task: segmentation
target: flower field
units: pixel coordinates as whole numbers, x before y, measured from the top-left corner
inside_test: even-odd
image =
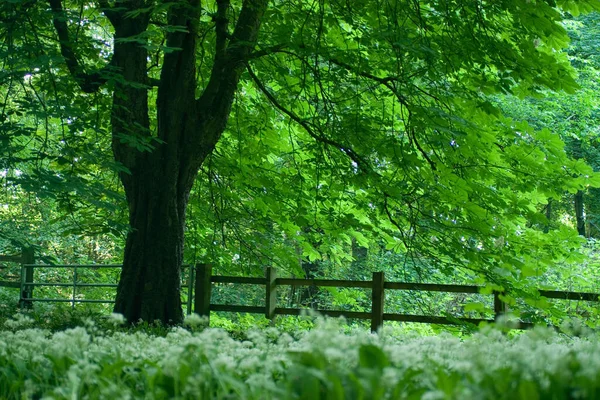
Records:
[[[8,320],[0,334],[0,398],[5,399],[293,399],[587,399],[600,398],[600,344],[596,335],[569,336],[546,329],[538,329],[511,337],[492,329],[464,338],[448,335],[422,337],[385,329],[377,336],[364,330],[353,330],[334,320],[320,321],[317,328],[292,336],[272,328],[248,332],[243,340],[234,339],[222,329],[193,327],[171,329],[164,337],[147,333],[100,329],[91,321],[85,326],[52,333],[48,330],[27,328],[27,316],[16,320]]]

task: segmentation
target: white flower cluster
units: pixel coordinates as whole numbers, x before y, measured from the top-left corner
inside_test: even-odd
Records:
[[[587,398],[600,391],[600,343],[596,337],[573,338],[545,329],[537,329],[511,338],[494,329],[465,338],[447,335],[424,337],[411,336],[387,330],[375,335],[362,330],[349,330],[333,320],[321,320],[317,328],[292,337],[273,328],[248,332],[246,341],[234,340],[221,329],[188,330],[174,327],[164,338],[141,333],[98,333],[93,324],[56,333],[36,329],[0,330],[0,398],[41,398],[51,399],[94,398],[265,399],[322,398],[342,399],[363,398],[427,398],[495,399],[530,398]],[[188,326],[201,325],[204,321],[189,320]]]
[[[20,329],[29,327],[34,324],[34,320],[26,314],[22,313],[16,313],[12,319],[7,319],[4,323],[5,328],[12,330]]]

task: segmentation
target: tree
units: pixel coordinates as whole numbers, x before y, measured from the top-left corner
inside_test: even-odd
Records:
[[[114,29],[113,53],[110,62],[98,72],[86,73],[76,54],[69,32],[68,16],[60,0],[51,0],[50,5],[63,56],[70,71],[84,92],[95,92],[109,79],[109,70],[116,70],[120,76],[114,83],[111,119],[114,157],[125,169],[120,175],[128,201],[131,231],[126,242],[123,271],[119,284],[115,308],[130,321],[143,320],[180,323],[183,318],[179,293],[186,209],[190,191],[199,167],[214,148],[226,125],[234,95],[244,64],[254,48],[262,16],[266,8],[266,1],[245,2],[232,33],[228,32],[229,1],[218,2],[215,16],[215,51],[211,76],[201,95],[197,98],[196,57],[201,11],[199,2],[184,1],[153,7],[143,1],[134,1],[111,4],[106,0],[98,3]],[[144,35],[149,32],[152,15],[164,12],[167,26],[166,45],[157,82],[152,82],[147,71],[149,54]],[[153,151],[141,152],[122,139],[124,135],[154,138],[159,143]],[[155,84],[158,88],[156,96],[156,127],[152,130],[148,107],[149,88]]]
[[[2,2],[0,6],[0,57],[3,67],[0,73],[0,215],[0,251],[18,252],[23,247],[35,247],[38,260],[70,262],[80,261],[88,240],[82,240],[81,235],[95,238],[110,248],[114,239],[127,231],[126,204],[120,192],[120,183],[112,171],[115,162],[105,149],[110,147],[106,116],[110,109],[110,98],[97,94],[90,96],[80,91],[73,80],[54,65],[63,61],[53,34],[52,22],[44,7],[32,7],[33,2],[16,3]],[[80,237],[67,238],[74,233]]]
[[[568,39],[553,1],[521,2],[402,1],[310,2],[251,0],[206,2],[187,0],[163,2],[149,0],[47,1],[14,0],[2,6],[9,16],[1,28],[8,68],[4,82],[19,82],[26,73],[33,76],[33,86],[48,94],[57,89],[43,79],[64,84],[80,101],[74,112],[88,114],[83,107],[96,97],[109,106],[112,149],[128,204],[129,228],[115,309],[131,321],[142,320],[178,323],[182,318],[179,290],[187,205],[197,174],[222,141],[236,142],[241,150],[266,133],[281,143],[273,162],[283,174],[279,183],[303,176],[305,167],[317,176],[308,190],[295,182],[302,194],[293,205],[296,217],[281,225],[290,238],[311,225],[303,202],[310,193],[321,222],[327,216],[381,234],[391,247],[431,261],[477,268],[490,279],[499,267],[517,275],[523,247],[529,249],[522,216],[537,213],[529,207],[534,197],[539,202],[568,186],[580,188],[596,179],[590,170],[567,159],[560,140],[544,131],[541,135],[502,116],[486,97],[488,93],[507,92],[527,93],[544,87],[571,92],[576,88],[566,57],[556,50],[566,45]],[[570,11],[598,9],[595,1],[558,1],[558,6]],[[29,56],[23,45],[32,36],[37,54],[52,54],[52,59]],[[241,135],[226,137],[230,114]],[[269,192],[268,184],[255,184],[255,192]],[[282,207],[265,201],[263,209]],[[281,134],[287,124],[287,140]],[[16,47],[23,53],[10,55]]]
[[[577,72],[577,81],[581,87],[573,96],[564,96],[559,93],[545,92],[543,96],[530,97],[525,99],[519,99],[512,96],[497,96],[496,100],[506,115],[511,115],[514,119],[524,120],[537,129],[547,128],[553,132],[558,133],[565,143],[567,154],[572,158],[584,161],[596,171],[600,169],[598,120],[600,101],[598,78],[600,71],[600,60],[597,45],[599,14],[593,13],[575,18],[568,19],[564,23],[572,40],[567,52],[570,61]],[[548,220],[561,218],[560,211],[573,217],[577,231],[582,236],[596,235],[598,222],[597,218],[599,202],[597,187],[581,189],[555,199],[546,205]],[[561,197],[563,203],[568,203],[567,207],[561,206]]]

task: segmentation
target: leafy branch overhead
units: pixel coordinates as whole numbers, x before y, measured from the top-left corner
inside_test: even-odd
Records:
[[[451,0],[403,1],[308,2],[253,0],[106,1],[50,0],[44,2],[18,0],[1,3],[0,58],[4,65],[0,74],[2,165],[11,187],[59,202],[67,215],[111,206],[123,212],[111,220],[95,218],[102,229],[125,233],[124,266],[115,308],[129,319],[181,321],[178,266],[189,256],[218,260],[233,259],[231,242],[242,252],[285,265],[298,258],[315,263],[326,257],[340,262],[349,258],[347,248],[358,239],[398,252],[418,263],[438,265],[448,271],[460,265],[501,286],[518,285],[525,264],[546,265],[566,254],[579,243],[575,233],[559,225],[544,224],[544,205],[568,191],[578,192],[600,184],[597,174],[582,161],[573,160],[557,133],[516,119],[497,98],[540,96],[552,91],[571,94],[579,88],[566,47],[570,41],[564,16],[600,9],[597,1],[465,2]]]

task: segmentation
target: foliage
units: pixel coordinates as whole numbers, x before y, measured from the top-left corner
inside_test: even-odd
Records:
[[[56,67],[63,60],[52,33],[54,29],[45,7],[34,7],[27,2],[3,2],[0,6],[0,34],[3,43],[0,48],[3,70],[0,74],[0,181],[0,247],[2,253],[19,251],[22,246],[35,246],[39,257],[61,262],[88,260],[98,262],[115,259],[119,239],[126,230],[123,200],[115,174],[118,167],[110,157],[110,140],[106,133],[108,122],[106,118],[110,104],[106,97],[83,94],[77,89],[75,84]],[[98,48],[97,43],[90,46],[79,46],[89,58]]]
[[[580,87],[575,94],[568,96],[556,92],[546,91],[523,99],[511,95],[494,96],[493,101],[508,115],[517,120],[526,121],[538,130],[547,129],[556,134],[565,142],[565,151],[574,159],[583,160],[596,171],[600,170],[599,136],[600,106],[598,79],[600,75],[600,56],[596,50],[598,43],[598,23],[600,14],[594,13],[567,20],[563,22],[571,38],[567,53],[570,62],[577,71],[577,82]],[[573,190],[569,193],[563,193],[558,198],[554,198],[551,205],[546,205],[546,215],[551,216],[551,221],[545,223],[554,228],[566,220],[575,226],[575,214],[573,208]],[[599,203],[597,188],[587,187],[581,190],[585,193],[585,218],[588,226],[586,236],[595,235]]]
[[[482,276],[494,288],[512,289],[535,297],[528,277],[560,262],[577,263],[583,259],[577,253],[582,243],[571,228],[558,221],[550,234],[541,235],[546,221],[543,208],[549,199],[597,185],[597,175],[583,162],[567,158],[573,155],[551,123],[535,123],[490,101],[490,94],[534,95],[565,99],[565,112],[572,103],[588,116],[595,112],[578,100],[595,91],[591,86],[571,97],[542,89],[575,91],[577,83],[565,74],[546,79],[574,59],[555,50],[568,42],[567,31],[561,24],[547,23],[546,39],[521,36],[519,56],[532,49],[539,59],[520,59],[509,69],[511,52],[496,52],[515,43],[495,43],[494,36],[482,35],[481,42],[463,42],[459,32],[480,29],[460,17],[426,12],[424,26],[430,29],[430,36],[410,31],[417,18],[407,20],[400,30],[377,34],[372,27],[374,16],[392,20],[396,15],[382,16],[382,10],[358,12],[364,4],[343,11],[327,3],[321,8],[303,12],[332,23],[320,34],[301,24],[303,31],[291,33],[292,43],[252,62],[233,109],[230,126],[200,174],[189,211],[188,257],[212,260],[222,272],[248,274],[260,273],[264,265],[278,265],[295,275],[303,275],[301,263],[314,262],[327,264],[319,273],[326,277],[364,275],[369,266],[351,264],[350,246],[355,239],[376,252],[382,247],[399,254],[408,276],[419,272],[426,281],[438,279],[434,270],[453,277],[457,266],[474,273],[465,274],[479,283]],[[538,29],[540,20],[557,12],[537,3],[527,3],[519,21]],[[461,49],[443,45],[452,34],[427,24],[427,17],[437,22],[449,17]],[[394,72],[389,64],[395,62],[394,45],[407,53]],[[558,65],[542,71],[536,63],[542,63],[557,55]],[[325,139],[315,141],[302,124],[304,120]],[[539,71],[534,82],[521,79],[525,69]],[[561,113],[547,113],[552,123],[566,119]],[[380,77],[395,83],[395,92],[376,78]],[[578,31],[592,35],[592,22]],[[593,141],[594,124],[585,124]],[[439,71],[441,59],[449,64],[443,72]],[[488,14],[497,23],[502,15]],[[588,53],[594,54],[590,43],[586,41]],[[461,10],[468,16],[470,5]],[[264,105],[268,99],[275,108]],[[284,16],[286,9],[275,12]]]
[[[122,9],[113,2],[52,1],[50,13],[45,2],[18,0],[2,3],[0,58],[5,68],[0,76],[0,173],[5,201],[0,209],[0,246],[10,248],[37,241],[45,256],[110,260],[122,249],[123,235],[129,231],[126,212],[145,205],[124,196],[116,175],[129,189],[158,184],[148,198],[171,187],[172,178],[161,173],[166,155],[187,153],[190,166],[178,159],[169,164],[189,182],[200,172],[191,193],[186,185],[177,214],[178,229],[155,229],[147,238],[163,244],[169,233],[183,232],[183,213],[188,212],[186,261],[211,261],[224,271],[254,273],[267,264],[280,266],[299,276],[302,262],[330,261],[335,266],[349,261],[353,240],[368,248],[382,246],[417,265],[447,273],[463,267],[491,289],[508,289],[535,297],[529,277],[561,260],[572,258],[581,243],[573,231],[561,223],[544,235],[542,209],[550,198],[600,185],[600,177],[581,160],[576,160],[556,131],[518,119],[489,100],[492,94],[546,95],[548,90],[572,94],[579,88],[566,47],[570,37],[563,16],[600,9],[596,1],[475,2],[439,1],[276,2],[262,15],[259,41],[243,41],[227,30],[262,1],[207,3],[192,12],[177,2],[136,8],[136,2],[125,2]],[[244,49],[232,68],[216,68],[215,61]],[[91,249],[102,248],[102,254],[87,253],[79,238],[61,240],[58,235],[84,235]],[[135,49],[141,61],[133,73],[124,61]],[[179,117],[178,101],[203,105]],[[164,67],[174,60],[185,57],[185,72]],[[216,86],[232,93],[206,103]],[[221,86],[213,82],[233,70],[240,73]],[[128,36],[117,28],[126,20],[137,34]],[[175,251],[163,251],[173,258],[156,268],[181,262]],[[582,39],[579,51],[593,53],[593,43]],[[166,129],[160,118],[173,118],[177,129]],[[138,218],[139,228],[155,220],[146,215]],[[73,250],[52,252],[59,243],[71,245]],[[211,131],[202,120],[213,120],[221,128]],[[143,245],[140,251],[155,251],[155,246]],[[189,39],[191,47],[175,45]],[[231,100],[231,107],[214,106]],[[181,83],[170,85],[169,76]],[[174,211],[165,205],[155,209]],[[147,277],[161,274],[132,274]]]
[[[167,398],[190,399],[275,399],[454,398],[471,399],[594,398],[599,395],[600,349],[596,335],[578,337],[562,335],[545,329],[539,329],[511,338],[494,329],[465,339],[448,336],[420,337],[386,331],[376,336],[362,331],[344,332],[336,322],[320,322],[319,327],[296,339],[273,328],[248,333],[245,341],[236,341],[219,329],[207,329],[194,332],[174,327],[163,337],[140,332],[101,331],[90,321],[87,326],[54,333],[44,330],[16,326],[29,323],[23,318],[0,332],[0,396],[7,399],[33,398],[40,397],[62,399],[84,396],[91,399],[115,397],[163,399]]]

